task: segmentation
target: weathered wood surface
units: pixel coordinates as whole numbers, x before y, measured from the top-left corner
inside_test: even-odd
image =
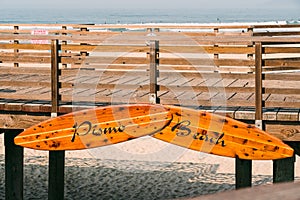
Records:
[[[149,40],[159,40],[159,50],[157,69],[157,96],[162,104],[180,104],[184,106],[191,106],[214,112],[225,113],[234,118],[241,120],[255,120],[255,114],[255,65],[254,55],[255,51],[255,42],[262,42],[262,95],[261,102],[264,106],[261,119],[271,121],[282,121],[299,122],[300,97],[298,85],[300,78],[300,74],[290,70],[299,69],[300,40],[295,30],[300,25],[216,26],[200,26],[188,25],[181,27],[173,25],[132,25],[57,25],[41,24],[38,28],[47,30],[46,25],[53,28],[45,35],[32,35],[26,24],[6,25],[0,24],[0,50],[0,109],[3,116],[10,112],[17,112],[17,118],[26,114],[40,120],[39,112],[48,116],[51,109],[51,83],[51,72],[50,39],[60,39],[58,53],[60,80],[56,83],[61,100],[57,112],[66,113],[78,108],[70,102],[85,104],[100,105],[112,103],[148,103],[150,88],[149,55],[150,51]],[[280,29],[292,29],[283,34],[296,34],[292,37],[264,37],[265,28],[274,29],[270,31],[277,35]],[[3,127],[19,126],[19,121],[12,123],[2,123]],[[47,44],[31,44],[33,40],[45,40]],[[179,29],[183,29],[182,33],[165,31],[167,29]],[[137,28],[142,30],[135,32],[128,31],[132,28]],[[8,30],[6,27],[13,27]],[[256,33],[262,36],[255,36]]]
[[[35,124],[45,120],[49,118],[48,116],[28,115],[24,114],[23,115],[15,114],[7,114],[9,113],[3,114],[4,113],[0,114],[0,127],[3,129],[22,129],[27,128]]]
[[[156,104],[133,104],[127,105],[109,106],[69,113],[40,123],[27,129],[15,138],[15,144],[25,147],[41,150],[75,150],[93,148],[122,142],[142,136],[149,135],[155,138],[190,149],[222,156],[233,157],[250,160],[272,160],[290,157],[294,155],[294,151],[280,140],[251,125],[240,122],[230,118],[202,111],[175,106],[171,106]]]
[[[217,106],[254,106],[254,102],[252,98],[254,94],[255,88],[251,79],[238,79],[243,75],[204,74],[199,74],[204,77],[198,77],[195,74],[190,76],[183,74],[174,72],[172,73],[166,73],[166,77],[162,72],[158,81],[160,93],[160,97],[162,101],[166,102],[170,101],[174,102],[182,100],[193,100],[198,101],[198,106],[208,106],[214,104]],[[105,74],[88,70],[86,72],[82,71],[63,70],[60,78],[61,82],[61,93],[63,101],[71,101],[72,95],[76,95],[74,100],[78,99],[82,101],[91,102],[95,101],[100,102],[108,102],[110,97],[114,97],[116,101],[127,95],[130,97],[132,92],[143,92],[137,98],[145,95],[149,89],[149,79],[145,69],[144,72],[136,71],[138,72],[131,71],[127,73],[124,71],[118,75]],[[10,99],[37,100],[35,95],[39,95],[39,100],[50,100],[51,86],[50,76],[41,76],[34,73],[27,72],[23,74],[24,69],[20,69],[20,75],[16,71],[5,75],[0,81],[1,84],[0,89],[1,98]],[[265,94],[264,98],[266,106],[269,107],[298,108],[300,103],[299,89],[296,80],[299,75],[284,75],[288,80],[265,80],[264,85],[269,86],[264,89]],[[75,93],[73,91],[79,89],[90,90],[91,93],[83,93],[79,91]],[[224,95],[223,99],[213,95],[213,93],[220,93]],[[0,109],[8,103],[0,101]],[[179,92],[184,92],[186,95],[177,96]],[[80,79],[70,76],[73,74],[77,75]],[[207,81],[212,79],[215,75],[215,82]],[[274,78],[283,79],[279,74]],[[89,98],[93,93],[96,99]],[[128,89],[128,93],[120,92]],[[185,105],[189,105],[189,101],[185,101]],[[13,70],[3,70],[3,72],[8,72]],[[203,102],[203,97],[207,97],[205,102]],[[17,109],[11,109],[16,111],[21,107]],[[41,72],[37,69],[37,73]],[[215,97],[216,101],[212,101]],[[137,80],[136,76],[140,77]]]
[[[171,113],[162,106],[160,105],[142,104],[136,104],[132,105],[123,105],[100,107],[82,111],[74,112],[45,121],[27,129],[21,134],[14,139],[16,144],[30,148],[42,150],[75,150],[91,148],[113,144],[126,141],[135,138],[152,134],[163,129],[171,118]]]

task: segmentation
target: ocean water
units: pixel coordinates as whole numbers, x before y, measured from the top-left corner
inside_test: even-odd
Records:
[[[271,22],[284,21],[288,23],[299,23],[300,19],[300,15],[299,8],[289,9],[278,9],[274,10],[266,8],[250,9],[245,8],[241,9],[191,9],[187,10],[175,9],[146,9],[148,8],[140,9],[70,9],[66,8],[52,9],[42,8],[44,9],[12,9],[1,7],[0,10],[0,24],[21,23],[64,23],[87,24],[102,24],[107,23],[111,24],[122,23],[126,24],[131,23],[210,23],[227,23],[238,22],[242,23],[249,22]]]

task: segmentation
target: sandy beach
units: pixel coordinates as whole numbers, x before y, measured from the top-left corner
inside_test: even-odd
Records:
[[[156,140],[150,137],[146,137],[111,146],[88,150],[74,151],[70,151],[66,152],[65,184],[65,199],[71,200],[82,199],[170,199],[186,197],[193,197],[220,192],[227,190],[233,190],[235,186],[234,159],[205,154],[185,149]],[[25,199],[47,199],[48,176],[47,169],[48,159],[47,152],[25,149],[24,190]],[[272,161],[253,161],[253,185],[272,184]],[[4,193],[5,189],[4,182],[4,163],[3,134],[0,134],[0,199],[4,199]],[[296,179],[299,179],[299,164],[297,156]]]

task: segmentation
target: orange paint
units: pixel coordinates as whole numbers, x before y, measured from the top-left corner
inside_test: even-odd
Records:
[[[270,159],[279,159],[293,156],[293,149],[280,140],[253,126],[235,120],[227,117],[196,110],[181,107],[162,105],[141,104],[125,105],[102,107],[72,113],[47,120],[26,130],[15,138],[15,144],[34,149],[47,150],[72,150],[92,148],[123,142],[135,138],[150,135],[155,138],[177,145],[194,150],[229,157],[238,157],[242,159],[253,159],[257,160]]]

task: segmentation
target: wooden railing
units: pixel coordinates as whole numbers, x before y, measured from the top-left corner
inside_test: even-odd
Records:
[[[174,26],[161,26],[157,28],[146,25],[119,26],[99,25],[54,25],[48,29],[48,35],[31,35],[32,26],[28,25],[18,26],[13,25],[10,29],[0,29],[6,33],[0,34],[0,110],[21,112],[40,113],[47,115],[52,112],[64,113],[96,105],[128,103],[153,103],[174,104],[194,107],[228,115],[235,119],[257,121],[257,125],[262,126],[261,120],[277,122],[291,122],[295,124],[288,127],[274,126],[270,127],[270,132],[280,138],[286,140],[290,138],[290,130],[294,141],[299,129],[296,123],[299,123],[300,91],[298,85],[300,78],[300,38],[294,31],[300,29],[297,25],[273,26],[229,26],[219,27],[207,26],[203,27],[190,25],[182,28],[183,32],[173,32],[165,30],[179,28]],[[253,35],[257,33],[262,33],[261,29],[266,29],[270,32],[276,32],[276,37],[260,36],[230,35],[230,33],[236,34],[238,29],[241,33],[245,29]],[[0,128],[25,128],[31,125],[27,120],[19,120],[18,126],[14,123],[10,124],[0,121]],[[103,32],[110,27],[112,29],[140,28],[140,31],[108,32]],[[285,30],[283,35],[289,32],[296,35],[285,36],[277,36],[280,28]],[[209,29],[215,36],[202,36]],[[216,35],[220,30],[226,30],[226,35]],[[195,32],[187,31],[188,27]],[[56,32],[67,30],[71,32]]]
[[[28,29],[27,25],[13,25],[14,28],[2,30],[0,47],[1,85],[1,97],[8,99],[37,100],[34,94],[39,95],[39,100],[52,101],[50,90],[51,80],[50,66],[54,59],[58,63],[59,73],[59,101],[66,102],[78,101],[90,102],[111,103],[113,98],[114,103],[135,102],[149,102],[149,93],[155,93],[161,103],[191,105],[206,107],[256,107],[255,98],[255,91],[259,91],[262,95],[262,107],[269,108],[296,108],[300,107],[299,92],[297,85],[299,79],[300,55],[299,38],[295,29],[300,27],[296,25],[272,26],[190,26],[181,27],[184,32],[164,32],[163,29],[174,29],[179,27],[175,26],[130,25],[132,26],[116,25],[51,25],[47,31],[48,35],[31,35],[33,29]],[[270,35],[270,32],[263,32],[258,30],[267,29],[275,29],[274,35],[280,35],[277,30],[281,28],[294,30],[282,32],[282,35],[293,34],[293,37],[253,37],[257,33]],[[140,32],[102,32],[108,28],[112,29],[141,28]],[[151,66],[156,66],[158,73],[152,73]],[[187,32],[186,29],[201,29],[196,32]],[[56,55],[51,54],[51,48],[57,49]],[[153,41],[157,41],[156,49],[151,47]],[[51,45],[50,41],[59,41],[56,46]],[[75,95],[74,88],[86,92],[79,92]],[[143,32],[149,30],[162,30],[159,32]],[[14,74],[13,79],[3,74]],[[153,53],[157,56],[157,60],[150,57]],[[209,29],[214,34],[208,35]],[[220,30],[226,30],[222,35]],[[23,90],[26,86],[28,91]],[[246,119],[254,118],[250,116]]]

